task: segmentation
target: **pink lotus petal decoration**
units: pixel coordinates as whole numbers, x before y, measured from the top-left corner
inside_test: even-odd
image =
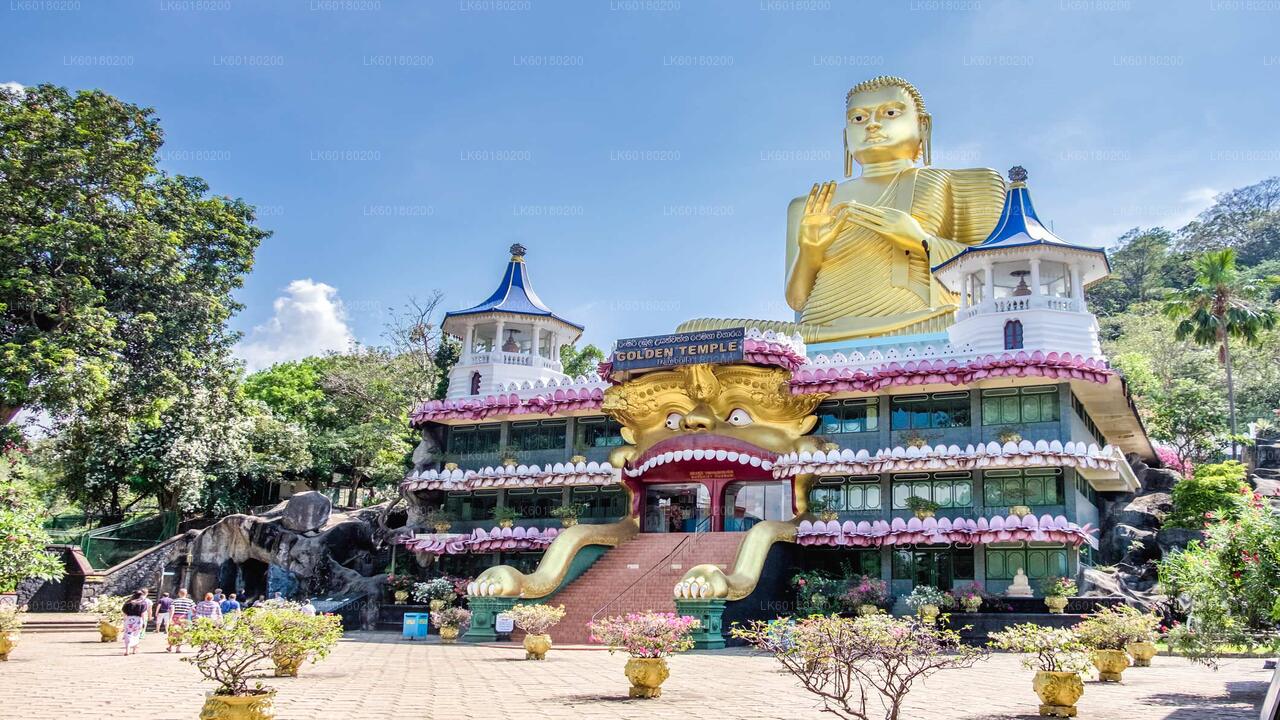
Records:
[[[796,542],[802,545],[871,547],[911,544],[944,544],[951,543],[986,544],[994,542],[1047,541],[1061,542],[1077,547],[1086,543],[1097,548],[1097,529],[1090,524],[1080,526],[1059,516],[1045,523],[1047,516],[1037,519],[1033,514],[1020,519],[1015,516],[1004,517],[997,515],[991,518],[979,517],[976,522],[969,518],[938,518],[932,524],[912,518],[908,522],[897,516],[890,523],[880,520],[842,523],[802,521],[797,527]]]

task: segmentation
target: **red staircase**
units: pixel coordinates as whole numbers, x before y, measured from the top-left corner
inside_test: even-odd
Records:
[[[610,550],[568,587],[550,600],[551,605],[565,605],[566,615],[553,631],[556,643],[579,644],[588,642],[587,624],[594,618],[651,610],[674,612],[673,588],[691,567],[707,563],[718,564],[727,574],[731,570],[738,546],[745,533],[731,533],[642,533]]]

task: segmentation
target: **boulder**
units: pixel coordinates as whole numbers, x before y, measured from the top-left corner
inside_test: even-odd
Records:
[[[1162,528],[1157,535],[1156,541],[1163,557],[1172,551],[1185,549],[1190,542],[1204,539],[1203,531],[1180,528]]]
[[[1147,492],[1170,492],[1175,484],[1182,478],[1176,471],[1163,468],[1146,468],[1142,474],[1135,473],[1139,479],[1143,490]]]
[[[1159,557],[1159,549],[1157,543],[1157,532],[1153,529],[1139,528],[1118,522],[1101,538],[1100,550],[1104,558],[1115,558],[1117,562],[1121,562],[1136,566]]]
[[[329,520],[332,509],[332,504],[328,497],[314,491],[309,491],[296,494],[289,498],[284,509],[282,522],[285,528],[292,531],[302,533],[313,531],[322,528]]]

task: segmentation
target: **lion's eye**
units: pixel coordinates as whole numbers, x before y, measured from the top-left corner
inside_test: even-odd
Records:
[[[683,417],[680,413],[674,412],[668,415],[665,422],[666,427],[670,430],[676,431],[680,429]]]
[[[735,408],[729,415],[727,420],[731,425],[738,426],[744,426],[752,423],[753,419],[748,412],[740,408]]]

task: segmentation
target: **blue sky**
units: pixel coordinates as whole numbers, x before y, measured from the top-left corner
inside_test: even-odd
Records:
[[[156,109],[166,131],[165,170],[205,177],[215,192],[243,197],[262,208],[261,224],[273,230],[240,297],[247,307],[234,324],[249,335],[242,351],[255,366],[359,340],[376,343],[388,308],[440,288],[450,309],[480,302],[497,282],[511,242],[527,245],[533,283],[553,310],[588,327],[585,340],[607,345],[615,337],[661,333],[692,316],[788,317],[782,298],[784,212],[790,198],[842,172],[839,135],[846,89],[879,73],[903,75],[919,86],[934,117],[934,162],[941,167],[1027,166],[1039,213],[1065,238],[1102,245],[1132,226],[1185,223],[1217,193],[1276,174],[1280,159],[1280,49],[1274,41],[1280,2],[1106,0],[841,2],[456,0],[403,3],[387,0],[189,1],[6,0],[0,25],[0,81],[100,89]]]

